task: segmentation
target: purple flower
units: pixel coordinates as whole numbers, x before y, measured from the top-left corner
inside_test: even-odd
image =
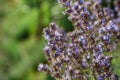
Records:
[[[98,76],[97,80],[103,80],[105,79],[101,76]]]

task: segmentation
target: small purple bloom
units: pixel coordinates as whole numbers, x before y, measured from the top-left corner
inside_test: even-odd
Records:
[[[103,80],[105,79],[101,76],[98,76],[97,80]]]

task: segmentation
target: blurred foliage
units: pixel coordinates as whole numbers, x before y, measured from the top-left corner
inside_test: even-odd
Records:
[[[40,62],[44,63],[48,63],[47,62],[44,55],[43,50],[45,43],[45,41],[42,36],[42,30],[43,28],[48,26],[50,22],[50,21],[54,21],[58,24],[68,32],[73,30],[73,28],[72,23],[68,21],[67,16],[63,16],[61,13],[62,10],[58,4],[56,0],[0,0],[0,80],[53,80],[53,78],[49,75],[43,72],[39,72],[37,71],[37,67]],[[119,62],[120,64],[120,58],[118,58],[112,61],[116,69],[115,68],[115,72],[120,74],[120,67]],[[115,52],[116,56],[120,56],[120,54],[116,54],[119,53],[120,53],[118,48],[118,51]]]

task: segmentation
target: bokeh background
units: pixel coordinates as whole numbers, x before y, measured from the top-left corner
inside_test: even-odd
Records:
[[[53,21],[55,22],[68,32],[73,30],[73,27],[71,23],[67,20],[67,16],[62,14],[61,12],[62,10],[60,6],[57,2],[57,0],[0,0],[0,80],[54,80],[52,77],[44,72],[39,72],[37,71],[37,67],[39,63],[47,63],[43,50],[44,47],[46,42],[45,41],[42,35],[43,35],[42,30],[49,25],[50,22]],[[118,48],[115,52],[114,50],[115,59],[113,59],[114,71],[116,73],[120,76],[120,57],[119,59],[120,54],[119,49],[120,51],[119,45]],[[103,0],[103,6],[104,6],[108,5],[104,2],[107,0]],[[111,2],[111,8],[115,8],[114,7]],[[112,3],[115,0],[111,0]]]

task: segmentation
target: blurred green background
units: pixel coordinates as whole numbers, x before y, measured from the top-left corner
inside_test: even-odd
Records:
[[[58,5],[57,0],[0,0],[0,80],[55,80],[49,75],[48,75],[44,72],[39,72],[37,71],[37,67],[39,63],[47,63],[45,56],[43,52],[43,49],[45,45],[45,41],[42,35],[43,35],[42,32],[43,28],[47,27],[51,21],[55,21],[58,24],[63,28],[64,28],[66,32],[71,31],[73,30],[72,23],[67,20],[67,16],[61,14],[62,9],[61,9],[59,3]],[[119,49],[114,52],[116,57],[117,58],[113,60],[113,63],[115,68],[114,72],[120,75],[120,60],[119,55],[120,57],[119,47],[117,48]]]

